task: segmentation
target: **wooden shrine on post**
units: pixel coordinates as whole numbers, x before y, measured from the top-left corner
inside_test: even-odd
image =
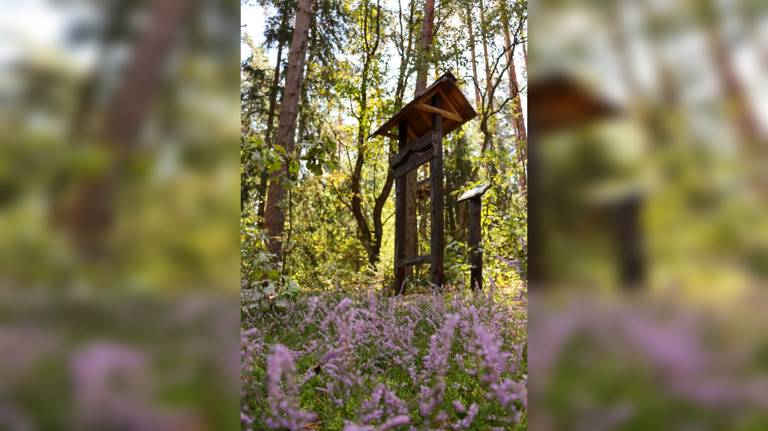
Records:
[[[471,273],[470,284],[472,289],[482,289],[482,257],[483,253],[481,244],[482,240],[481,235],[481,200],[482,196],[489,188],[490,184],[484,184],[464,192],[457,200],[456,202],[469,201],[468,221],[469,235],[469,244],[471,252]]]
[[[540,140],[553,134],[576,130],[599,120],[614,119],[626,115],[626,109],[590,88],[576,76],[566,72],[552,72],[531,82],[528,88],[529,114],[529,137],[528,170],[530,174],[528,194],[528,279],[534,289],[543,287],[552,281],[548,258],[551,246],[545,235],[546,227],[541,223],[547,200],[546,193],[540,186],[545,183],[541,177],[547,170]],[[642,193],[630,188],[598,203],[591,202],[592,210],[601,209],[611,213],[606,223],[597,224],[603,230],[613,227],[611,234],[616,248],[616,264],[620,282],[624,288],[634,288],[644,286],[647,276],[647,261],[642,230],[641,215],[644,198]]]
[[[431,266],[431,282],[441,288],[444,282],[444,185],[442,138],[447,135],[477,115],[474,109],[456,84],[456,78],[450,73],[445,73],[376,130],[371,136],[385,136],[398,139],[398,153],[390,159],[390,167],[394,173],[396,197],[395,224],[394,290],[397,295],[405,291],[406,267],[429,262]],[[406,174],[426,163],[430,163],[431,240],[429,255],[407,257],[405,248],[407,192]],[[392,133],[393,128],[397,128],[397,134]]]

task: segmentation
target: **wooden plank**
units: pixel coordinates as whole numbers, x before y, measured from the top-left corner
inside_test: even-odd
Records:
[[[436,153],[433,147],[426,151],[414,154],[410,157],[403,163],[394,169],[394,174],[396,178],[403,176],[412,171],[416,169],[420,166],[430,161],[434,158]]]
[[[410,141],[395,155],[389,161],[390,165],[393,169],[403,162],[410,154],[427,150],[433,143],[437,136],[432,132],[430,132],[414,140]]]
[[[394,278],[393,293],[396,295],[404,293],[406,274],[405,267],[400,264],[405,258],[406,200],[406,177],[400,177],[395,180],[396,195],[395,214],[395,242],[394,265]],[[399,126],[399,145],[402,149],[407,143],[407,131],[408,127],[406,121],[400,121]]]
[[[442,118],[440,113],[432,113],[432,123],[433,131],[437,134],[437,138],[433,144],[434,156],[431,161],[430,168],[431,190],[431,242],[430,246],[431,258],[431,276],[432,282],[438,289],[442,289],[444,282],[444,250],[445,246],[443,208],[444,203],[443,186],[443,166],[442,141],[443,125]],[[440,95],[435,95],[432,99],[432,107],[437,107],[441,106]]]
[[[423,103],[419,103],[414,106],[418,109],[435,114],[439,114],[441,116],[457,122],[462,122],[461,118],[458,114],[442,109],[438,108],[434,106],[425,104]],[[438,95],[434,97],[439,97]]]
[[[451,98],[447,96],[446,95],[443,91],[443,90],[439,88],[438,91],[441,97],[441,101],[447,105],[446,107],[451,111],[461,115],[461,110],[457,108],[451,100]]]

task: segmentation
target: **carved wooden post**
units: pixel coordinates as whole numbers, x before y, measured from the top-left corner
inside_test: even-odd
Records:
[[[396,183],[395,234],[395,245],[394,268],[395,274],[393,290],[395,295],[403,293],[406,274],[406,267],[402,264],[405,257],[405,236],[406,214],[406,176],[396,176]],[[401,120],[398,126],[398,149],[401,150],[407,145],[407,132],[408,126],[406,122]]]
[[[432,126],[433,134],[436,138],[433,143],[434,150],[434,156],[430,163],[431,195],[431,204],[432,208],[431,215],[432,219],[431,226],[431,244],[430,248],[431,260],[431,276],[432,282],[438,289],[442,289],[444,282],[444,249],[445,245],[444,234],[444,226],[443,209],[444,205],[443,186],[443,162],[442,139],[442,116],[437,113],[432,113]],[[440,96],[436,95],[432,97],[431,105],[436,107],[440,107]]]
[[[623,287],[629,289],[641,287],[646,281],[645,277],[647,272],[643,242],[641,217],[642,199],[640,195],[633,195],[625,198],[616,205],[615,216],[617,227],[615,234],[618,252],[619,279]]]
[[[490,186],[488,183],[474,188],[463,193],[457,200],[457,202],[468,201],[469,206],[468,219],[469,236],[468,241],[470,247],[471,279],[471,289],[482,289],[482,261],[483,255],[482,248],[481,225],[481,199],[483,194],[487,191]]]
[[[471,289],[482,289],[482,276],[483,254],[481,244],[481,197],[477,196],[469,200],[469,244],[471,252]]]

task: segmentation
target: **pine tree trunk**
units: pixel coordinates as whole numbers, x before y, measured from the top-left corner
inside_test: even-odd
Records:
[[[163,70],[178,38],[184,29],[184,24],[191,11],[190,3],[184,0],[153,0],[150,6],[150,22],[148,28],[139,38],[118,88],[108,103],[101,132],[115,153],[115,161],[105,174],[83,181],[74,195],[66,222],[73,233],[80,251],[91,256],[103,256],[106,252],[107,236],[115,221],[115,204],[126,159],[139,145],[139,138],[148,114],[162,84]]]
[[[472,9],[471,5],[467,2],[466,11],[466,18],[469,40],[471,65],[473,80],[473,85],[475,97],[475,107],[479,109],[482,105],[480,93],[478,72],[477,74],[476,43],[473,26],[473,22]]]
[[[274,118],[277,102],[277,96],[281,72],[282,54],[284,44],[283,39],[279,37],[276,63],[273,76],[273,80],[268,110],[267,127],[265,134],[265,145],[272,147],[272,141],[274,129]],[[258,188],[258,193],[261,198],[257,210],[257,219],[263,228],[267,196],[267,189],[269,177],[268,171],[266,170],[260,174],[260,182]],[[280,28],[280,33],[283,32],[287,23],[287,14],[285,10],[282,13]]]
[[[419,43],[419,50],[417,60],[417,77],[415,91],[415,96],[421,93],[426,87],[429,63],[428,58],[433,36],[434,12],[435,0],[426,0],[422,25],[421,37]]]
[[[519,186],[522,193],[525,194],[527,186],[526,175],[526,170],[527,156],[526,152],[527,144],[527,135],[519,90],[519,86],[516,75],[514,54],[510,32],[510,24],[509,13],[506,7],[502,9],[503,29],[507,61],[509,66],[507,70],[508,72],[510,95],[512,98],[512,106],[513,122],[515,127],[516,139],[516,154],[522,170],[520,175]]]
[[[483,0],[479,0],[480,18],[480,31],[484,60],[486,92],[486,98],[487,110],[492,112],[494,107],[493,98],[491,97],[492,83],[492,77],[488,47],[488,41],[486,24],[487,24],[485,13],[485,8]]]
[[[288,56],[288,64],[286,72],[285,87],[282,99],[282,103],[275,140],[275,146],[282,147],[285,151],[285,158],[280,169],[271,175],[265,212],[265,223],[269,240],[268,250],[280,259],[282,255],[282,236],[284,229],[285,216],[283,206],[286,194],[285,180],[287,176],[290,160],[293,156],[295,145],[294,139],[296,122],[303,78],[303,72],[308,40],[308,34],[312,11],[312,0],[299,0],[292,38]]]

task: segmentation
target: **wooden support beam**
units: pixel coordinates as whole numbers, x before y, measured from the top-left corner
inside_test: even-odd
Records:
[[[405,267],[400,264],[405,258],[405,238],[406,216],[406,179],[404,176],[395,179],[395,194],[396,198],[395,211],[395,232],[394,277],[393,294],[398,295],[404,293],[406,274]],[[406,122],[401,120],[399,124],[399,150],[407,145],[407,135],[410,131]]]
[[[437,107],[421,103],[414,106],[421,110],[435,114],[438,114],[443,117],[457,122],[461,122],[462,121],[461,117],[457,114]]]
[[[453,104],[450,100],[445,94],[442,90],[438,90],[438,94],[439,93],[441,97],[441,101],[446,104],[450,111],[457,113],[460,112]]]
[[[431,257],[431,275],[432,283],[442,292],[445,276],[444,271],[444,250],[445,246],[444,229],[444,203],[443,182],[444,178],[443,165],[443,149],[442,145],[443,131],[443,121],[440,112],[432,112],[432,130],[437,136],[433,144],[434,156],[430,162],[430,176],[431,188],[430,192],[431,208],[431,243],[430,247]],[[441,111],[437,106],[441,105],[441,95],[434,95],[431,108]]]

